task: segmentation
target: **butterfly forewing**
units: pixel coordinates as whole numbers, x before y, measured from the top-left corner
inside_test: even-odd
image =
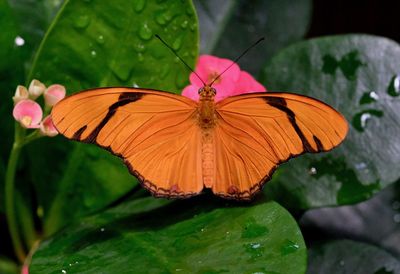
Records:
[[[188,197],[199,193],[203,187],[201,165],[201,134],[196,122],[196,102],[187,98],[164,92],[143,89],[123,88],[104,88],[85,91],[66,98],[55,106],[52,112],[53,121],[58,131],[67,137],[74,140],[96,144],[123,158],[131,173],[138,177],[142,184],[156,196],[175,197]]]
[[[299,95],[287,93],[257,93],[231,97],[217,103],[216,108],[218,122],[215,130],[216,172],[216,179],[212,189],[215,194],[228,198],[243,199],[250,199],[270,177],[278,164],[286,161],[290,158],[306,152],[314,153],[331,150],[342,142],[348,132],[348,126],[344,117],[331,107],[315,99]]]

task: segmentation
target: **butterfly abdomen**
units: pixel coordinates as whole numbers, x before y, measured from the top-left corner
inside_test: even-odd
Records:
[[[203,183],[205,187],[210,188],[211,188],[214,182],[215,172],[215,153],[213,137],[212,132],[211,130],[205,130],[203,131],[202,140],[202,165]]]

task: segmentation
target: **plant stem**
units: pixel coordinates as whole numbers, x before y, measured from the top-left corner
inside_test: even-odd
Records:
[[[7,220],[9,231],[11,235],[14,250],[19,261],[22,263],[24,262],[26,255],[22,243],[18,229],[18,225],[16,216],[15,205],[15,192],[14,194],[15,186],[15,176],[17,165],[18,160],[22,146],[21,141],[25,134],[24,130],[16,123],[15,128],[15,133],[14,142],[11,151],[6,171],[5,186],[5,208]]]

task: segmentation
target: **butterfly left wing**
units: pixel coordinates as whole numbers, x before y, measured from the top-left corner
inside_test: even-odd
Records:
[[[139,179],[145,188],[149,189],[153,195],[163,197],[186,197],[198,194],[203,189],[201,164],[201,138],[195,118],[197,103],[187,98],[169,93],[146,89],[124,88],[101,88],[81,92],[68,97],[57,104],[52,111],[52,119],[58,131],[68,138],[83,142],[96,144],[123,158],[131,173]]]
[[[230,97],[221,101],[216,104],[217,120],[217,125],[215,129],[215,151],[216,167],[215,182],[212,187],[213,192],[217,195],[228,198],[248,200],[259,191],[264,183],[269,180],[277,165],[303,153],[308,152],[314,153],[331,150],[342,142],[347,134],[348,128],[347,122],[341,114],[325,103],[309,97],[288,93],[268,93],[256,93]]]

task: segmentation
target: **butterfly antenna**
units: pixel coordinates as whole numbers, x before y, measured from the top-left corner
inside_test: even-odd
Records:
[[[177,56],[188,69],[195,74],[198,78],[203,84],[205,86],[206,84],[196,72],[181,58],[172,47],[167,44],[157,33],[155,36],[155,37],[159,39],[163,44],[173,52],[175,56]]]
[[[233,61],[231,65],[230,65],[222,72],[215,78],[214,79],[209,85],[212,86],[213,83],[220,78],[222,74],[223,74],[235,64],[251,49],[261,42],[262,41],[266,39],[263,37],[259,39],[250,46],[240,55]]]

